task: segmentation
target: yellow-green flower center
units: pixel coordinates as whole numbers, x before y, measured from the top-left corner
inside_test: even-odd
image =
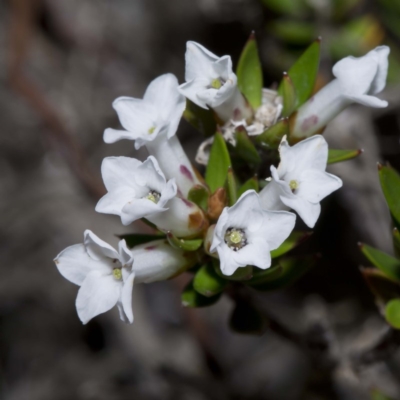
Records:
[[[145,198],[151,201],[156,204],[159,202],[161,196],[160,193],[157,192],[153,190],[148,193],[148,194]]]
[[[115,279],[120,280],[122,279],[122,272],[120,268],[117,268],[113,269],[113,275]]]
[[[153,127],[149,128],[148,133],[149,134],[155,133],[154,132],[156,128],[154,125]]]
[[[225,233],[224,238],[225,243],[232,249],[232,250],[237,251],[242,248],[247,244],[247,241],[246,236],[244,230],[235,228],[228,228]]]
[[[221,88],[222,84],[221,80],[217,78],[218,79],[213,79],[211,83],[211,87],[215,89],[217,89]]]
[[[298,190],[299,185],[297,181],[296,180],[292,180],[289,182],[289,186],[292,191],[292,192],[296,190],[297,188]]]

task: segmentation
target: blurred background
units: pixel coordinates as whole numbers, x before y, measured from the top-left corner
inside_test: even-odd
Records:
[[[387,162],[400,169],[400,1],[388,0],[61,0],[10,0],[0,2],[0,244],[0,398],[10,400],[46,400],[267,399],[271,400],[374,399],[400,399],[400,365],[399,338],[387,329],[358,270],[368,262],[360,255],[356,242],[364,241],[391,254],[390,219],[377,177],[376,161]],[[114,246],[117,242],[115,235],[141,228],[121,226],[119,218],[95,213],[94,206],[104,192],[99,169],[104,156],[127,155],[142,158],[147,154],[134,152],[132,143],[103,144],[102,135],[105,128],[120,126],[110,103],[119,96],[141,97],[148,83],[158,75],[172,71],[183,83],[185,42],[194,39],[218,55],[230,54],[235,64],[251,31],[256,30],[266,85],[271,88],[307,46],[318,36],[322,36],[322,56],[318,87],[330,81],[333,62],[348,55],[360,56],[381,43],[391,46],[390,70],[387,87],[381,96],[391,102],[389,108],[381,110],[352,106],[334,120],[324,134],[333,148],[364,148],[362,157],[330,168],[344,180],[344,188],[323,202],[323,212],[312,237],[297,250],[302,253],[318,252],[322,255],[315,268],[286,290],[257,296],[261,307],[293,332],[302,332],[306,342],[300,343],[271,325],[262,336],[245,336],[230,331],[228,323],[233,303],[226,297],[208,309],[185,310],[180,304],[180,291],[187,278],[135,287],[133,302],[135,321],[132,326],[121,324],[116,309],[82,327],[73,306],[78,288],[59,276],[52,259],[67,246],[81,242],[86,227]],[[192,159],[203,138],[183,120],[178,133]]]

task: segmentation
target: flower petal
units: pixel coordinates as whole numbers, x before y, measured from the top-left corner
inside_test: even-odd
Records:
[[[121,188],[108,193],[101,198],[96,205],[95,210],[100,213],[111,214],[117,215],[121,216],[122,209],[127,203],[132,201],[135,197],[135,193],[133,190],[126,187]]]
[[[208,109],[207,103],[203,99],[198,97],[198,93],[206,91],[206,89],[210,83],[209,81],[205,79],[198,78],[187,82],[179,86],[179,92],[184,96],[200,107],[206,109]],[[217,89],[212,89],[215,90]]]
[[[120,315],[120,319],[124,322],[129,323],[133,323],[134,318],[132,308],[132,292],[134,284],[135,273],[131,272],[126,280],[123,285],[118,303],[118,307]]]
[[[210,65],[214,62],[218,60],[217,56],[198,43],[191,41],[187,41],[187,49],[185,55],[186,66],[185,67],[185,79],[187,82],[195,79],[199,77],[211,77],[212,70]]]
[[[231,57],[226,55],[220,58],[212,64],[212,67],[214,71],[216,76],[215,77],[217,78],[221,78],[226,81],[229,79],[235,79],[236,77],[232,70],[232,62]]]
[[[247,264],[240,265],[234,256],[235,252],[231,249],[223,242],[222,244],[217,247],[217,251],[219,256],[220,262],[220,267],[223,274],[227,276],[230,276],[240,267],[246,266]]]
[[[133,178],[133,172],[143,163],[135,158],[125,157],[108,157],[103,160],[101,167],[101,172],[104,183],[107,190],[110,191],[118,189],[122,186],[127,186],[136,189],[137,187],[136,181]]]
[[[126,269],[126,267],[131,267],[134,261],[132,251],[128,248],[125,240],[121,240],[118,244],[119,254],[120,255],[119,260],[120,261],[122,266]]]
[[[83,324],[85,324],[94,317],[105,312],[106,312],[115,306],[119,298],[121,290],[121,283],[115,280],[112,275],[105,275],[99,271],[93,271],[87,275],[87,276],[78,292],[76,304],[78,315]]]
[[[384,108],[388,106],[388,102],[384,100],[382,100],[374,96],[366,95],[360,95],[358,96],[346,96],[349,100],[353,101],[362,105],[377,108]]]
[[[232,251],[234,260],[241,266],[252,265],[262,269],[268,269],[271,265],[271,261],[270,248],[266,242],[263,238],[258,238],[250,244],[235,252]]]
[[[90,230],[85,230],[84,235],[84,243],[86,250],[91,258],[95,260],[101,260],[106,257],[110,259],[110,264],[113,259],[119,259],[119,255],[117,251],[111,246],[107,243],[101,239]]]
[[[279,184],[274,180],[272,180],[260,191],[259,196],[262,208],[266,210],[286,210],[289,208],[284,204],[283,204],[280,198],[282,194],[282,190]]]
[[[165,186],[166,182],[165,176],[161,170],[157,161],[154,156],[149,156],[138,168],[134,178],[137,184],[141,186],[145,186],[160,193],[162,192]]]
[[[391,49],[387,46],[379,46],[374,49],[367,54],[370,55],[374,58],[377,63],[378,67],[377,73],[372,83],[369,93],[372,94],[376,94],[382,91],[386,85],[386,81],[388,70],[388,57]]]
[[[321,210],[320,203],[312,203],[303,198],[297,196],[290,198],[282,196],[281,198],[282,202],[292,209],[295,210],[308,227],[313,228],[320,214]]]
[[[103,138],[104,142],[109,144],[117,142],[117,141],[125,139],[132,140],[136,139],[137,135],[133,135],[132,133],[125,130],[118,130],[110,128],[107,128],[104,132]]]
[[[163,208],[159,206],[150,200],[143,198],[139,199],[134,199],[123,206],[121,214],[121,220],[124,225],[128,225],[133,222],[141,218],[148,218],[155,215],[167,210],[167,208]]]
[[[315,170],[305,170],[300,176],[299,188],[296,193],[296,195],[305,199],[313,203],[319,203],[323,199],[334,191],[338,189],[342,186],[342,182],[340,178],[326,172]]]
[[[166,184],[162,192],[161,191],[161,196],[159,201],[158,203],[159,207],[164,207],[169,200],[176,196],[177,192],[177,186],[175,182],[175,178],[171,178]]]

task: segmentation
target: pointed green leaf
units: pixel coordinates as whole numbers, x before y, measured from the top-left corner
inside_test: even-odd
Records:
[[[227,179],[227,189],[229,204],[229,206],[233,206],[236,202],[238,198],[237,192],[237,188],[236,179],[232,168],[231,166],[228,170]]]
[[[167,239],[170,245],[174,248],[186,251],[194,251],[198,250],[201,246],[203,242],[203,239],[193,239],[189,240],[177,238],[171,231],[167,232]]]
[[[263,78],[261,65],[258,53],[257,45],[254,33],[252,33],[244,48],[240,57],[237,69],[237,81],[239,89],[247,99],[252,107],[256,109],[261,105],[262,97]]]
[[[400,175],[396,170],[389,166],[384,166],[378,165],[380,182],[382,187],[383,192],[396,227],[400,230]]]
[[[287,117],[291,115],[295,108],[296,104],[296,93],[294,85],[289,75],[285,72],[283,75],[282,82],[279,88],[279,93],[283,98],[283,103],[282,116]]]
[[[261,159],[256,148],[245,130],[240,130],[240,129],[235,132],[236,142],[235,150],[234,151],[237,156],[250,164],[254,164],[257,165],[261,163]]]
[[[185,288],[181,295],[182,306],[193,308],[210,306],[218,301],[221,295],[221,293],[211,297],[206,297],[202,295],[195,290],[193,286],[193,280]]]
[[[249,280],[244,282],[246,283],[246,284],[251,286],[254,285],[259,285],[268,282],[272,281],[278,278],[282,275],[283,269],[279,264],[277,264],[265,270],[258,269],[254,269],[253,273],[253,277]]]
[[[238,300],[232,313],[230,319],[229,324],[231,329],[237,333],[248,334],[252,334],[261,335],[265,330],[267,326],[267,321],[264,315],[254,305],[247,302],[243,300]]]
[[[205,180],[208,185],[212,194],[217,188],[223,187],[225,182],[228,169],[231,166],[231,162],[228,150],[224,139],[221,133],[216,133],[214,137],[214,141],[211,148],[209,160],[206,170],[205,175]]]
[[[371,291],[380,305],[385,304],[389,301],[394,298],[400,297],[400,288],[399,284],[390,279],[381,271],[375,268],[362,268],[361,271],[362,275],[368,286]]]
[[[197,272],[193,280],[193,286],[196,291],[204,296],[209,297],[213,296],[222,292],[226,287],[228,282],[217,274],[212,264],[206,264],[201,267]]]
[[[208,190],[205,186],[200,185],[196,185],[191,188],[191,189],[188,194],[188,200],[194,203],[204,210],[206,211],[207,209],[208,203],[208,199],[210,194]]]
[[[149,242],[155,240],[157,240],[165,238],[165,235],[159,234],[153,234],[155,235],[147,234],[138,234],[134,233],[132,234],[128,234],[116,235],[122,240],[123,238],[126,242],[126,243],[129,248],[133,248],[135,246]]]
[[[400,299],[393,299],[386,305],[385,312],[385,316],[388,323],[393,327],[397,329],[400,329]]]
[[[394,228],[393,231],[393,240],[394,248],[396,256],[400,258],[400,233],[398,229],[396,228]]]
[[[251,285],[256,289],[262,291],[267,291],[280,289],[288,286],[292,284],[297,280],[310,269],[315,265],[317,257],[313,256],[308,256],[304,257],[289,257],[281,259],[279,262],[283,270],[280,276],[276,279],[257,285]]]
[[[245,182],[239,189],[238,193],[238,197],[240,197],[242,194],[248,190],[254,190],[257,192],[259,192],[259,185],[258,180],[256,175]]]
[[[267,129],[267,130],[256,137],[256,143],[268,149],[277,149],[280,143],[283,136],[289,134],[289,122],[288,118],[284,118],[279,120],[276,124]]]
[[[213,111],[209,109],[204,109],[198,106],[194,103],[187,99],[186,102],[186,108],[183,114],[184,119],[190,123],[190,124],[204,135],[207,137],[213,136],[216,131],[217,126]]]
[[[331,164],[348,160],[352,159],[358,156],[363,153],[363,149],[349,150],[333,149],[329,149],[328,158],[327,164]]]
[[[400,282],[400,260],[397,259],[385,253],[370,246],[360,243],[359,245],[362,252],[366,257],[373,265],[379,269],[389,278],[396,281]]]
[[[289,70],[288,73],[293,83],[296,94],[296,103],[295,108],[298,108],[309,99],[313,91],[318,73],[320,56],[320,40],[318,39],[308,47],[306,51],[301,55]],[[282,81],[280,86],[284,85]],[[281,93],[281,86],[279,90]]]
[[[271,257],[274,258],[280,257],[282,255],[288,252],[311,236],[312,232],[297,232],[293,231],[287,239],[282,243],[280,247],[272,251],[271,252]]]

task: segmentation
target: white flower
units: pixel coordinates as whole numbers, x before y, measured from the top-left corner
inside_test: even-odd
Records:
[[[211,247],[210,252],[217,251],[220,259],[221,271],[226,275],[232,275],[237,268],[249,265],[253,265],[262,269],[270,268],[271,262],[270,252],[280,246],[293,230],[295,222],[295,215],[289,212],[283,211],[269,211],[262,209],[258,194],[253,190],[248,190],[238,200],[235,205],[229,208],[227,206],[223,211],[217,222]]]
[[[156,158],[167,179],[175,178],[178,187],[182,195],[186,196],[193,186],[200,183],[192,166],[175,133],[176,133],[180,119],[185,108],[185,98],[178,91],[178,80],[173,74],[165,74],[152,81],[146,91],[143,99],[120,97],[114,101],[113,106],[118,114],[121,124],[126,130],[122,131],[109,128],[104,131],[104,141],[110,144],[122,139],[135,140],[136,150],[145,145],[150,154]]]
[[[91,230],[86,230],[84,234],[84,243],[71,246],[62,251],[54,260],[60,273],[67,279],[80,287],[76,301],[76,306],[79,318],[85,324],[94,317],[108,311],[117,304],[121,319],[127,322],[133,323],[133,316],[131,303],[133,282],[135,274],[132,270],[133,257],[124,240],[120,241],[118,251],[99,238]]]
[[[223,121],[227,121],[232,118],[237,119],[247,118],[251,115],[251,111],[244,98],[239,91],[237,87],[237,78],[232,69],[232,62],[230,56],[218,57],[199,44],[191,41],[187,42],[187,50],[185,55],[186,65],[185,78],[186,82],[179,87],[180,92],[186,97],[199,106],[206,109],[209,107],[213,109]]]
[[[320,135],[316,135],[302,141],[291,147],[288,143],[285,136],[282,140],[279,149],[281,161],[277,169],[273,166],[271,166],[272,179],[260,193],[261,205],[266,209],[292,209],[296,211],[309,228],[313,228],[321,212],[320,201],[328,195],[342,186],[342,181],[337,177],[329,173],[325,172],[327,164],[328,154],[328,145],[324,138]]]
[[[147,160],[143,163],[137,159],[125,157],[109,157],[104,159],[101,168],[103,180],[108,192],[98,203],[96,207],[96,212],[119,215],[123,224],[127,225],[140,218],[148,218],[154,215],[167,210],[167,202],[175,196],[177,192],[177,188],[173,178],[167,182],[163,173],[160,169],[157,160],[150,155]]]
[[[324,87],[316,94],[307,101],[298,111],[292,135],[296,137],[308,137],[315,133],[324,126],[345,108],[354,102],[367,106],[379,108],[388,106],[387,102],[374,96],[385,88],[388,66],[388,57],[390,50],[388,46],[379,46],[362,57],[358,58],[352,57],[346,57],[335,64],[333,68],[333,74],[336,78]]]

